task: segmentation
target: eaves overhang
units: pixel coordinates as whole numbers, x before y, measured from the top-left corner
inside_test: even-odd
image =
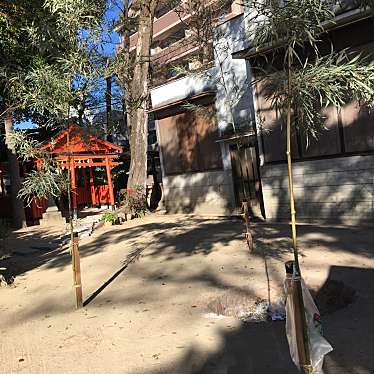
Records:
[[[343,13],[336,17],[335,21],[326,22],[324,26],[325,30],[324,33],[327,33],[337,29],[342,28],[347,26],[367,19],[373,17],[373,11],[370,9],[363,10],[359,9],[356,9]],[[264,46],[260,47],[249,47],[239,51],[233,53],[232,56],[233,59],[243,59],[250,60],[260,56],[265,56],[269,53],[285,46],[285,42],[280,41],[275,44],[268,44]]]

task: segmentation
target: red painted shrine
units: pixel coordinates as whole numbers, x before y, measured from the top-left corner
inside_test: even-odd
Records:
[[[116,160],[122,152],[122,147],[113,144],[107,141],[102,140],[94,136],[82,128],[76,125],[70,125],[67,130],[63,131],[44,146],[45,150],[51,153],[58,163],[64,169],[70,169],[71,184],[72,192],[72,208],[76,211],[79,206],[106,204],[110,205],[114,208],[115,200],[111,168],[120,164]]]
[[[119,165],[118,158],[123,151],[121,147],[96,137],[77,125],[73,124],[43,146],[49,152],[63,169],[70,170],[70,174],[72,191],[71,197],[73,210],[77,211],[80,207],[107,204],[113,207],[115,204],[115,193],[113,185],[112,172],[113,167]],[[6,161],[0,164],[0,218],[11,218],[11,209],[9,189],[8,165]],[[47,201],[44,199],[34,199],[30,206],[25,207],[25,213],[28,224],[35,224],[40,220],[47,207]],[[67,211],[67,195],[60,197],[59,201],[60,209]],[[20,172],[22,178],[27,173],[25,164],[20,164]],[[35,160],[36,168],[41,161]]]

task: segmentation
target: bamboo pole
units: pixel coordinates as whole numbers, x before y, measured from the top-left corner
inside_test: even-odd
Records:
[[[80,260],[78,241],[78,235],[74,231],[74,213],[72,207],[72,202],[71,193],[73,192],[71,186],[72,181],[71,180],[72,177],[71,172],[71,157],[70,138],[69,127],[68,129],[67,136],[68,158],[68,207],[69,211],[70,241],[70,254],[72,259],[73,281],[73,286],[75,291],[76,307],[78,309],[83,307],[83,299],[81,279]]]
[[[73,239],[72,253],[73,275],[74,286],[76,299],[76,308],[78,309],[82,307],[83,305],[82,284],[81,281],[80,258],[79,252],[78,235],[76,232]]]
[[[248,201],[244,201],[242,204],[243,211],[243,215],[246,229],[245,237],[250,251],[252,252],[253,250],[253,241],[252,234],[250,229],[250,225],[249,208]]]
[[[292,163],[291,134],[291,97],[292,81],[291,73],[292,59],[292,52],[290,46],[288,49],[288,80],[288,88],[287,111],[287,149],[286,153],[287,157],[288,175],[289,195],[290,201],[291,219],[292,237],[294,256],[294,266],[297,273],[300,274],[300,270],[298,258],[297,236],[296,219],[296,214],[294,194],[293,183]]]
[[[312,370],[309,346],[309,341],[304,302],[302,294],[301,277],[301,273],[299,264],[297,240],[296,215],[292,167],[291,129],[291,112],[292,108],[291,103],[292,79],[291,69],[292,65],[292,50],[289,45],[287,53],[288,53],[287,76],[288,91],[287,106],[287,149],[286,153],[287,157],[289,193],[291,216],[292,239],[294,256],[294,261],[292,283],[292,296],[294,301],[296,338],[298,347],[300,371],[304,374],[311,374]]]
[[[71,188],[71,162],[70,141],[69,130],[68,128],[67,137],[68,157],[68,169],[67,167],[68,173],[68,189],[67,193],[68,197],[69,222],[70,230],[70,253],[72,256],[73,252],[74,230],[73,217],[71,194],[72,189]]]

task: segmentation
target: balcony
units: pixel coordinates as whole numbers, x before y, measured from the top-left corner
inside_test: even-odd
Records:
[[[162,33],[164,37],[167,37],[178,29],[180,26],[181,21],[179,16],[173,9],[154,21],[153,26],[153,40],[157,40]],[[138,32],[130,36],[130,51],[136,48],[138,37]]]
[[[173,44],[152,55],[151,60],[153,65],[164,65],[169,63],[182,57],[186,57],[197,49],[197,47],[193,41],[187,38],[182,39]]]
[[[156,87],[176,79],[180,78],[185,74],[181,73],[177,74],[175,67],[182,67],[187,71],[191,71],[198,70],[201,65],[192,61],[194,57],[197,59],[199,50],[199,46],[190,39],[184,39],[153,55],[151,59],[152,73],[152,86]],[[214,59],[213,53],[213,49],[209,49],[209,55],[206,62],[204,64],[204,69],[212,67]]]
[[[167,38],[174,33],[185,26],[182,23],[183,20],[187,21],[190,15],[186,14],[181,14],[173,10],[166,12],[166,9],[164,9],[160,12],[161,16],[154,20],[153,27],[153,40],[155,41]],[[243,13],[243,6],[241,5],[242,1],[240,0],[234,0],[231,5],[229,4],[228,8],[225,14],[220,21],[221,22],[231,18],[236,15]],[[134,33],[130,38],[130,51],[136,48],[138,38],[138,34]],[[212,0],[213,3],[217,0]]]

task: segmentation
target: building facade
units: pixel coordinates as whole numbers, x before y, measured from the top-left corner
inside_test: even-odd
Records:
[[[247,83],[248,75],[248,65],[245,61],[233,60],[231,56],[235,44],[242,38],[243,8],[237,0],[222,8],[217,16],[217,29],[218,37],[210,60],[205,62],[207,69],[199,74],[178,75],[173,68],[184,63],[191,68],[191,58],[198,50],[199,46],[192,42],[185,24],[178,13],[172,10],[157,13],[154,25],[154,37],[152,53],[152,65],[153,87],[151,91],[152,113],[155,120],[161,161],[164,201],[167,211],[204,214],[230,214],[240,206],[242,183],[247,192],[251,191],[254,198],[259,185],[254,179],[258,173],[256,168],[248,167],[244,178],[233,173],[232,160],[242,151],[234,150],[231,143],[234,134],[233,127],[237,127],[246,138],[253,130],[254,116],[251,90]],[[137,34],[131,37],[132,48],[136,46]],[[247,157],[256,157],[254,153],[248,153]],[[229,94],[231,101],[226,100]]]
[[[355,224],[372,222],[374,215],[373,204],[374,162],[374,116],[356,102],[352,101],[339,110],[332,106],[325,109],[325,128],[317,140],[309,138],[309,145],[301,131],[296,130],[292,136],[294,161],[293,168],[297,216],[299,221],[336,222],[346,224]],[[256,116],[256,127],[260,164],[260,173],[265,215],[268,220],[288,220],[290,216],[286,156],[285,126],[275,110],[265,98],[259,83],[254,89]],[[360,9],[356,1],[346,0],[335,7],[336,22],[321,39],[320,48],[328,54],[332,44],[337,52],[346,48],[349,53],[360,53],[367,58],[367,62],[374,60],[374,22],[372,14],[369,10]],[[248,47],[235,51],[234,58],[246,58],[248,54]]]
[[[152,113],[155,120],[160,153],[165,206],[169,212],[182,212],[204,214],[230,214],[238,211],[243,200],[251,201],[253,215],[269,220],[280,221],[289,219],[287,168],[285,157],[285,127],[275,111],[262,95],[260,86],[253,84],[255,78],[246,55],[250,42],[247,34],[248,26],[248,9],[234,1],[217,19],[212,58],[203,74],[195,75],[189,74],[179,77],[171,68],[196,52],[196,45],[189,43],[188,30],[183,29],[183,23],[175,12],[163,10],[155,21],[152,57],[153,87],[151,91]],[[347,223],[370,222],[374,217],[374,128],[372,115],[353,102],[339,110],[332,107],[326,110],[326,129],[317,141],[313,140],[307,147],[304,137],[297,131],[294,135],[294,168],[297,215],[299,221],[319,221]],[[355,2],[347,1],[337,10],[337,25],[330,29],[326,40],[338,50],[349,48],[370,56],[374,48],[373,20],[369,13],[357,9]],[[136,34],[130,39],[136,45]]]

